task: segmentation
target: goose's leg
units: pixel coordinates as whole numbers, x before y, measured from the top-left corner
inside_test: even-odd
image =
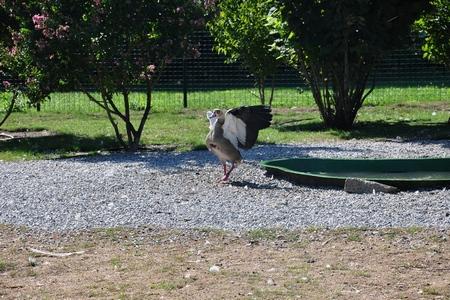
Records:
[[[227,176],[227,171],[226,162],[222,162],[223,169],[224,175],[222,178],[217,181],[219,182],[223,182]]]
[[[223,179],[222,177],[222,182],[228,182],[229,178],[229,176],[231,172],[235,167],[235,163],[233,161],[231,168],[227,171],[229,172],[225,172]]]

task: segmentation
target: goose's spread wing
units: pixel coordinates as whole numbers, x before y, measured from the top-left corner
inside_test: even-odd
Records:
[[[246,125],[243,120],[239,119],[228,111],[225,115],[225,119],[224,123],[222,127],[223,131],[223,136],[231,142],[237,150],[240,145],[245,144],[246,138]]]
[[[269,127],[271,123],[272,116],[270,107],[261,105],[255,106],[244,106],[227,111],[225,115],[225,121],[223,127],[224,135],[236,148],[240,147],[246,149],[251,148],[255,143],[258,136],[259,130]]]

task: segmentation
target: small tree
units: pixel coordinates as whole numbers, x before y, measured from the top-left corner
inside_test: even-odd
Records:
[[[4,108],[0,107],[0,112],[3,112],[3,114],[0,118],[0,128],[8,118],[12,112],[17,98],[17,93],[13,91],[12,95],[8,92],[11,88],[11,82],[7,79],[11,78],[9,70],[7,66],[9,60],[12,55],[12,41],[10,32],[9,28],[14,24],[14,20],[8,13],[4,3],[0,4],[0,77],[2,80],[0,83],[0,102],[6,106]]]
[[[386,52],[400,45],[408,36],[410,26],[422,11],[428,7],[428,1],[418,0],[409,1],[405,0],[390,1],[372,0],[352,0],[348,1],[314,0],[302,1],[280,0],[282,19],[286,22],[278,27],[285,30],[285,39],[280,39],[276,41],[283,51],[289,54],[291,63],[300,71],[310,85],[313,96],[326,126],[346,130],[352,127],[358,111],[373,88],[367,89],[368,78],[376,61]]]
[[[41,10],[32,15],[29,38],[34,47],[28,52],[39,62],[39,66],[55,79],[50,82],[57,84],[58,88],[64,87],[80,89],[87,95],[88,99],[104,109],[113,127],[118,140],[125,149],[134,150],[138,148],[145,123],[150,113],[152,102],[152,90],[165,65],[175,57],[188,52],[194,55],[198,52],[190,44],[186,35],[203,24],[203,12],[199,2],[190,0],[100,0],[58,1],[42,0]],[[145,85],[147,94],[145,108],[139,120],[133,121],[130,106],[130,93],[135,85]],[[90,91],[92,87],[99,91],[100,97]],[[121,134],[124,126],[125,137]]]
[[[450,0],[432,0],[432,5],[433,9],[416,22],[417,27],[425,37],[422,48],[424,55],[424,57],[438,63],[444,64],[448,67],[450,67]]]
[[[4,1],[0,6],[0,76],[3,80],[0,85],[0,89],[4,91],[3,96],[8,102],[3,116],[0,120],[0,126],[2,126],[14,109],[17,98],[22,95],[26,98],[29,106],[37,106],[43,101],[49,98],[51,90],[51,74],[44,71],[39,67],[38,56],[33,55],[34,44],[30,38],[31,31],[27,29],[33,24],[31,17],[34,11],[39,10],[40,5],[40,1]]]
[[[227,62],[231,63],[239,61],[251,72],[255,79],[255,84],[258,89],[261,104],[265,104],[267,99],[265,92],[267,79],[272,78],[271,89],[268,104],[272,105],[274,89],[274,75],[279,64],[275,54],[271,50],[270,46],[272,39],[270,34],[272,30],[268,26],[266,17],[273,5],[273,1],[267,0],[223,0],[218,2],[218,15],[209,22],[208,26],[214,38],[215,44],[214,48],[218,53],[223,54],[228,57]]]

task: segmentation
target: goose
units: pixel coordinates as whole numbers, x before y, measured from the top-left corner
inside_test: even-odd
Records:
[[[236,166],[242,162],[242,157],[239,149],[249,149],[253,147],[256,142],[258,136],[259,130],[269,127],[272,119],[271,107],[262,105],[254,106],[243,106],[231,109],[225,112],[219,109],[215,109],[207,112],[207,117],[210,123],[209,128],[210,130],[206,138],[206,145],[209,151],[216,155],[220,161],[223,167],[223,177],[217,181],[223,183],[227,183],[231,172]],[[232,165],[227,171],[227,163]]]

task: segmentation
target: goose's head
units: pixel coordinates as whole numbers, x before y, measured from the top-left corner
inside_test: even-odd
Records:
[[[221,113],[221,111],[217,109],[213,110],[215,111],[208,111],[206,115],[207,115],[207,119],[209,120],[210,126],[209,125],[210,130],[213,130],[215,125],[217,122],[219,118],[219,113]]]
[[[214,109],[213,111],[214,117],[215,115],[218,119],[223,121],[225,119],[225,115],[223,111],[219,109]]]

